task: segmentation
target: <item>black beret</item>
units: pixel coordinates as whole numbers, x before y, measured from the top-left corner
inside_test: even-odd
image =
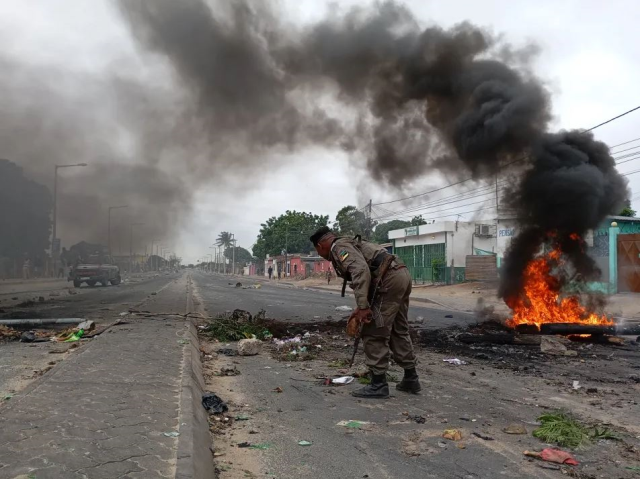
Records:
[[[331,229],[328,226],[324,226],[320,228],[310,237],[310,241],[317,247],[318,243],[322,237],[329,233],[332,233]]]

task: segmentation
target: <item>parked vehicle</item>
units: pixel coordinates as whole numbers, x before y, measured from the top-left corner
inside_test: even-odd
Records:
[[[82,283],[86,283],[88,286],[92,287],[99,283],[103,286],[112,285],[117,285],[121,283],[121,277],[119,268],[112,260],[109,256],[103,255],[90,255],[87,260],[79,263],[73,268],[70,279],[73,281],[74,287],[80,287]]]

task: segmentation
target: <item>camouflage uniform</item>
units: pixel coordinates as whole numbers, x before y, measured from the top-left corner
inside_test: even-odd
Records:
[[[362,337],[368,368],[376,375],[383,375],[388,370],[390,350],[396,363],[405,370],[415,368],[415,357],[409,332],[408,317],[409,297],[412,289],[410,273],[399,259],[395,258],[383,279],[373,303],[369,303],[368,296],[372,280],[376,278],[376,274],[382,258],[390,253],[379,245],[366,241],[339,236],[333,243],[331,249],[331,261],[338,276],[351,282],[351,287],[354,291],[357,307],[361,309],[371,308],[373,312],[373,321],[363,326]]]

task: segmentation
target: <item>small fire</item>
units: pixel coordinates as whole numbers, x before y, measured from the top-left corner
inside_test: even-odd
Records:
[[[560,297],[560,282],[552,273],[552,265],[562,265],[563,261],[561,250],[557,246],[549,252],[532,260],[527,266],[524,275],[524,293],[519,297],[506,300],[507,304],[513,311],[512,318],[507,321],[508,327],[515,327],[522,324],[539,326],[545,323],[572,323],[588,325],[612,325],[613,321],[604,315],[599,315],[588,311],[580,302],[578,297],[572,296]],[[570,235],[573,240],[582,241],[578,235]]]

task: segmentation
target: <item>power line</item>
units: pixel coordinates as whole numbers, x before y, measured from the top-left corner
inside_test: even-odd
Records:
[[[639,173],[640,171],[640,169],[633,171],[622,174],[622,176],[629,176],[633,174]]]
[[[433,219],[445,217],[454,216],[460,215],[461,216],[466,214],[475,213],[483,210],[496,208],[496,204],[489,206],[472,210],[461,212],[457,212],[451,213],[444,215],[435,216],[429,215],[429,219]],[[411,215],[407,215],[399,218],[397,219],[404,218],[409,218],[410,216]]]
[[[427,192],[384,202],[377,203],[374,205],[383,205],[411,199],[433,193],[473,180],[475,177],[469,177],[467,178],[444,186]],[[640,109],[640,105],[636,107],[588,129],[584,130],[584,132],[589,132],[635,111]],[[525,160],[527,155],[503,165],[502,169],[518,162]],[[630,140],[631,142],[636,140]],[[622,145],[620,144],[616,146]]]
[[[639,109],[640,109],[640,106],[638,106],[634,108],[617,116],[597,125],[585,131],[591,131],[602,126],[622,117],[635,111]]]
[[[623,150],[618,150],[620,151],[615,152],[616,155],[623,152],[638,148],[640,148],[640,145],[636,145],[638,146],[631,147]]]
[[[611,149],[614,148],[618,146],[620,146],[640,140],[640,137],[633,139],[619,144],[608,147]]]
[[[632,158],[627,159],[623,161],[616,162],[616,165],[618,165],[626,163],[630,161],[632,161],[636,160],[640,158],[640,153],[636,156]]]

